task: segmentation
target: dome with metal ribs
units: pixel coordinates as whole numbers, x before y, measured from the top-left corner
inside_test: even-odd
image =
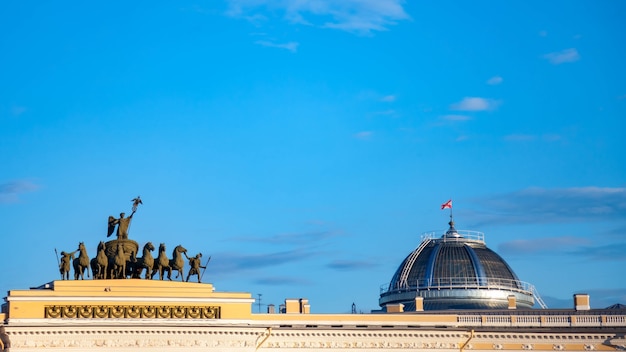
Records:
[[[535,302],[536,292],[533,286],[520,280],[508,264],[496,253],[487,247],[484,241],[484,236],[481,232],[456,230],[452,218],[449,229],[441,237],[436,237],[433,233],[424,235],[421,244],[405,258],[396,271],[389,284],[382,288],[379,303],[381,307],[391,304],[401,303],[405,305],[405,311],[415,309],[415,297],[423,297],[424,310],[457,309],[506,309],[509,305],[509,296],[514,295],[517,308],[532,308]]]

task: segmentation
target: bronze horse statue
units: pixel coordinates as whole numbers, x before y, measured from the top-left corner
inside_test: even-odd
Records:
[[[74,276],[75,281],[79,279],[83,280],[85,271],[87,271],[87,277],[89,277],[89,272],[87,269],[89,268],[90,262],[87,252],[86,248],[83,242],[80,242],[78,248],[79,253],[79,257],[73,260]]]
[[[173,259],[170,262],[170,267],[172,271],[176,270],[177,274],[176,279],[179,275],[181,278],[181,282],[183,282],[184,272],[183,274],[185,260],[183,258],[183,253],[186,257],[187,250],[181,245],[177,245],[173,251],[172,255]],[[168,277],[168,279],[172,279]]]
[[[126,278],[126,264],[127,260],[124,251],[124,247],[122,243],[117,243],[117,249],[115,257],[113,259],[113,267],[112,278],[118,279],[122,279]]]
[[[159,280],[163,280],[164,271],[167,271],[171,275],[171,271],[169,267],[169,260],[166,254],[166,247],[164,243],[161,243],[159,247],[157,260],[156,260],[151,276],[152,277],[158,273],[159,273]]]
[[[125,273],[124,279],[125,278],[135,278],[135,273],[137,269],[138,259],[136,256],[135,250],[130,252],[130,257],[126,264]]]
[[[134,268],[132,277],[136,278],[140,278],[144,268],[146,268],[145,279],[152,279],[152,275],[154,264],[154,259],[151,253],[155,248],[151,242],[147,242],[143,248],[142,257],[137,258],[136,257],[137,261]]]
[[[91,266],[93,279],[107,279],[107,270],[109,261],[105,251],[105,245],[103,241],[100,241],[97,248],[97,256],[91,260]]]
[[[184,281],[183,276],[184,261],[181,253],[186,253],[186,249],[179,244],[173,251],[173,259],[169,259],[166,254],[166,248],[164,243],[161,243],[159,247],[159,254],[153,270],[152,275],[153,277],[158,271],[159,275],[159,279],[163,280],[164,276],[164,272],[167,271],[167,277],[171,282],[171,275],[173,270],[177,270],[177,278],[179,274],[181,277],[181,281]]]

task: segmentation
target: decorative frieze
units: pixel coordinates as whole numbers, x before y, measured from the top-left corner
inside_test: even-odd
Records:
[[[168,322],[166,327],[157,322],[150,327],[131,325],[125,326],[126,322],[113,323],[109,328],[99,324],[91,327],[77,323],[71,326],[50,327],[42,330],[41,326],[14,328],[8,328],[7,332],[11,345],[11,351],[35,351],[56,348],[60,351],[108,350],[112,349],[128,351],[133,348],[139,348],[143,351],[160,352],[171,351],[177,348],[187,351],[250,351],[255,349],[273,351],[296,349],[308,349],[312,351],[327,350],[353,350],[357,351],[372,350],[386,351],[395,350],[412,350],[417,352],[458,350],[461,345],[462,335],[455,333],[443,333],[439,331],[404,331],[384,332],[368,330],[363,332],[351,330],[342,331],[328,330],[314,332],[305,330],[268,330],[255,325],[223,326],[217,322],[200,325],[190,325],[183,321]],[[488,350],[501,351],[595,351],[610,336],[590,333],[581,335],[561,334],[536,334],[522,335],[525,341],[521,343],[511,340],[508,333],[477,334],[469,345],[464,346],[463,350],[483,351]],[[623,339],[617,338],[612,341],[616,350],[624,350]],[[549,341],[554,340],[567,340],[567,343]],[[584,342],[579,338],[572,338],[584,336]],[[599,348],[608,351],[612,349]]]
[[[140,318],[149,319],[220,319],[220,307],[202,306],[147,306],[125,305],[52,305],[44,307],[44,314],[45,318],[75,318],[98,319]]]

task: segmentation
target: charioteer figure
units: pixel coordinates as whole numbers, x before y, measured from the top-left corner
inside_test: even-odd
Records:
[[[135,212],[134,210],[129,217],[125,217],[125,212],[120,213],[120,217],[121,218],[117,219],[112,216],[109,216],[108,223],[108,228],[107,237],[110,237],[113,233],[117,224],[117,231],[116,235],[118,240],[124,239],[128,239],[128,230],[130,226],[130,223]]]
[[[108,221],[108,226],[107,237],[110,237],[113,233],[117,224],[117,231],[116,235],[118,240],[124,240],[128,239],[128,233],[133,216],[136,211],[139,204],[143,204],[139,196],[132,200],[133,204],[131,216],[126,217],[124,212],[120,213],[120,218],[117,219],[112,216],[109,216]]]

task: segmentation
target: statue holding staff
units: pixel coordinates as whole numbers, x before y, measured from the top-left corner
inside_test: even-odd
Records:
[[[110,237],[113,233],[117,224],[117,230],[116,235],[118,240],[124,240],[128,239],[128,233],[133,216],[136,211],[139,204],[143,204],[139,196],[132,200],[133,204],[131,216],[126,217],[124,212],[120,213],[120,218],[117,219],[112,216],[109,216],[108,221],[108,226],[107,237]]]
[[[68,253],[64,252],[66,251],[61,251],[61,259],[59,265],[59,270],[61,274],[63,280],[69,280],[69,274],[71,266],[71,262],[72,263],[74,259],[74,254],[79,250],[76,250],[76,251]]]
[[[200,269],[206,269],[206,266],[201,266],[202,253],[197,254],[195,257],[188,257],[185,252],[185,255],[189,261],[190,269],[187,276],[186,281],[187,283],[192,275],[197,275],[199,284],[201,282],[201,278]]]

